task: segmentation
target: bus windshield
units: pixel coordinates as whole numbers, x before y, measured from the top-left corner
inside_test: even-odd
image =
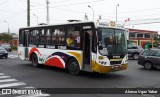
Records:
[[[123,55],[127,53],[127,49],[126,36],[125,37],[126,30],[117,29],[105,28],[98,28],[98,43],[99,41],[98,45],[100,47],[101,45],[102,49],[99,49],[100,54],[105,55],[120,55],[124,54]]]

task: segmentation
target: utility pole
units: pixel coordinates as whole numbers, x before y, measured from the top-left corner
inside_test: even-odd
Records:
[[[27,0],[27,26],[30,26],[30,0]]]
[[[119,5],[118,3],[116,6],[116,23],[117,21],[117,8]]]
[[[49,0],[46,0],[47,8],[47,12],[46,19],[46,23],[49,24]]]

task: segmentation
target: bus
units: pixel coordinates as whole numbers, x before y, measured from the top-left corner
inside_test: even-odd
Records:
[[[23,60],[27,60],[31,61],[33,66],[35,67],[39,67],[43,65],[53,66],[66,69],[72,74],[79,74],[81,70],[82,71],[94,72],[101,73],[106,73],[124,70],[127,69],[128,63],[127,44],[127,40],[126,36],[127,30],[121,25],[120,25],[113,22],[106,23],[108,22],[98,22],[89,21],[85,22],[71,22],[63,24],[51,25],[41,25],[33,27],[19,28],[19,33],[18,56]]]

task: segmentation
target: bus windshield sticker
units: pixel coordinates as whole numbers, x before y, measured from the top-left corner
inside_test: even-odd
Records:
[[[80,43],[80,37],[77,37],[76,41],[77,39],[77,43]]]
[[[29,44],[29,47],[38,47],[35,45]]]
[[[38,45],[38,47],[40,47],[44,48],[44,45]]]
[[[66,46],[58,46],[58,49],[66,49]]]
[[[91,29],[91,26],[83,26],[83,29]]]
[[[55,49],[55,46],[46,45],[46,48],[51,48]]]
[[[100,50],[100,54],[101,53],[104,55],[108,55],[108,53],[107,48],[102,48],[104,49]]]

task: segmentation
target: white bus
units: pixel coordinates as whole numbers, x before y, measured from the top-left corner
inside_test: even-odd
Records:
[[[70,23],[53,25],[44,25],[33,27],[20,28],[19,31],[19,40],[18,53],[19,57],[23,60],[27,60],[31,61],[33,66],[38,67],[39,67],[43,64],[44,65],[54,66],[56,67],[68,69],[68,71],[72,74],[79,74],[80,71],[96,72],[101,73],[105,73],[118,71],[127,69],[128,63],[127,48],[127,44],[126,35],[127,31],[123,26],[115,24],[114,22],[109,23],[103,22],[74,22]]]

